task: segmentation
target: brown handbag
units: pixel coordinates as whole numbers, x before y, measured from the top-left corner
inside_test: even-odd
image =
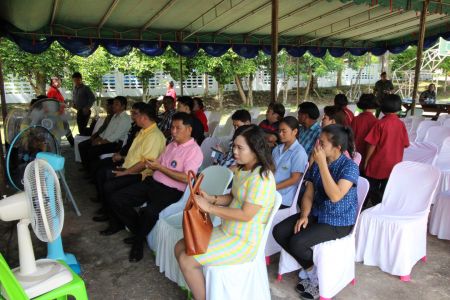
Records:
[[[186,250],[186,254],[191,256],[205,253],[207,250],[213,228],[213,226],[209,214],[201,210],[193,196],[199,193],[200,185],[203,179],[203,174],[200,175],[195,182],[194,186],[192,186],[192,180],[196,178],[194,172],[190,171],[188,173],[188,179],[190,191],[190,195],[183,212],[183,231]]]

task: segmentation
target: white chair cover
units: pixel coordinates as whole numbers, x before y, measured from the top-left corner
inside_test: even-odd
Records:
[[[233,134],[234,129],[232,121],[231,116],[230,116],[224,125],[219,125],[217,126],[212,134],[213,137],[218,137],[229,136]]]
[[[360,223],[357,229],[357,242],[356,261],[363,261],[365,265],[378,266],[385,272],[400,276],[402,280],[409,280],[409,275],[415,263],[420,259],[426,256],[426,242],[427,220],[431,202],[435,194],[439,180],[440,174],[439,170],[432,166],[410,161],[397,164],[392,171],[383,198],[382,203],[366,210],[361,214]]]
[[[267,264],[269,264],[270,256],[281,251],[281,247],[275,240],[273,236],[273,227],[285,219],[292,215],[297,213],[299,210],[297,205],[298,201],[299,194],[302,184],[304,175],[302,177],[297,187],[297,188],[292,205],[288,208],[278,210],[276,214],[272,223],[272,227],[270,230],[269,236],[267,241],[265,250],[266,260]]]
[[[295,259],[288,253],[283,249],[280,256],[278,274],[278,280],[281,280],[283,274],[291,272],[300,269],[301,267]],[[361,205],[364,201],[366,197],[369,188],[367,180],[359,176],[357,188],[358,200],[358,205]],[[326,243],[336,242],[341,240],[345,240],[347,237],[341,239],[333,241],[325,242]],[[353,238],[354,241],[355,227],[352,232]],[[358,217],[359,215],[360,207],[358,207]],[[354,261],[354,251],[353,253],[353,263]],[[343,242],[344,245],[349,242]],[[348,284],[350,281],[348,281],[344,284]],[[328,248],[324,247],[324,251]],[[316,248],[313,248],[315,252]],[[352,280],[354,277],[350,279]],[[354,223],[357,224],[357,222]]]
[[[449,127],[450,129],[450,117],[449,119],[448,117],[444,119],[442,123],[442,126],[447,127]]]
[[[354,152],[354,154],[353,161],[359,166],[361,162],[362,158],[361,154],[358,152]]]
[[[424,139],[429,127],[436,126],[440,124],[435,121],[428,120],[424,120],[422,121],[421,121],[419,125],[418,124],[416,139],[415,137],[415,142],[422,142],[423,140]]]
[[[90,138],[91,137],[87,136],[76,135],[74,138],[74,147],[75,161],[77,162],[81,162],[81,159],[78,146],[79,144],[80,143]],[[93,130],[93,134],[97,132],[103,123],[104,123],[105,119],[106,118],[102,117],[98,119],[95,125]]]
[[[205,138],[201,145],[201,149],[203,154],[203,161],[200,170],[202,170],[212,165],[214,161],[215,160],[211,157],[212,151],[211,147],[212,148],[216,148],[217,145],[220,144],[220,140],[216,137],[209,137]]]
[[[270,231],[266,245],[265,249],[265,253],[267,264],[270,260],[270,256],[281,251],[281,247],[275,240],[273,236],[273,227],[285,219],[299,212],[298,204],[297,206],[298,202],[299,195],[303,181],[304,175],[308,169],[309,163],[307,163],[304,170],[303,175],[298,184],[296,192],[293,199],[292,205],[288,208],[278,210],[274,218]]]
[[[450,129],[449,127],[437,126],[431,126],[427,131],[426,135],[424,139],[424,142],[430,142],[435,144],[439,147],[437,148],[440,149],[444,140],[448,137],[450,137]]]
[[[429,230],[430,234],[435,235],[440,239],[450,240],[450,191],[440,193],[432,209],[431,213]]]
[[[438,148],[435,144],[431,143],[421,142],[412,142],[408,148],[405,148],[403,156],[403,161],[411,161],[429,164],[433,164],[437,157],[438,153]]]
[[[434,163],[434,164],[441,172],[440,185],[439,183],[438,191],[445,192],[450,190],[450,137],[448,137],[443,141],[441,149]],[[433,205],[438,197],[440,193],[436,193],[436,198],[433,199]]]
[[[343,238],[322,243],[313,247],[313,258],[314,264],[317,269],[317,273],[319,281],[319,291],[322,298],[330,299],[340,292],[341,290],[355,279],[355,234],[360,212],[366,198],[369,188],[369,183],[365,178],[359,177],[357,186],[358,202],[358,212],[356,222],[351,234]]]
[[[424,117],[418,116],[415,115],[414,117],[410,117],[412,120],[411,127],[409,131],[408,130],[409,139],[410,141],[414,141],[416,138],[417,133],[417,129],[419,125],[424,119]]]
[[[233,173],[227,168],[220,166],[211,166],[200,172],[205,175],[200,187],[200,188],[210,195],[220,195],[224,194],[233,177]],[[183,211],[190,194],[189,186],[187,187],[181,199],[162,210],[159,215],[159,220],[147,237],[148,245],[153,251],[157,251],[157,244],[161,240],[157,239],[160,221],[170,216]],[[175,258],[172,251],[170,254]]]
[[[443,114],[441,113],[438,118],[437,121],[439,123],[441,124],[439,125],[443,125],[443,124],[448,117],[450,115],[446,114]]]
[[[271,224],[278,209],[282,201],[281,195],[277,192],[274,207],[269,218],[264,231],[263,237],[260,243],[257,255],[253,261],[243,264],[223,266],[205,266],[203,269],[206,281],[206,299],[213,300],[233,300],[237,299],[244,300],[248,300],[259,299],[257,300],[271,299],[268,276],[264,256],[265,245],[271,228]]]

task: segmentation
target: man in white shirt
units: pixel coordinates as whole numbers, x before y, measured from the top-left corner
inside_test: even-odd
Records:
[[[92,140],[90,139],[81,143],[78,145],[83,167],[89,172],[89,167],[92,161],[98,160],[101,154],[116,152],[123,142],[127,138],[127,134],[131,126],[131,117],[126,113],[127,99],[121,95],[114,98],[113,105],[113,112],[114,114],[105,130],[100,135],[100,136]]]

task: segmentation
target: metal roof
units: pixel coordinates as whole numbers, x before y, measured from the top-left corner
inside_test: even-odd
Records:
[[[45,36],[74,37],[104,39],[158,41],[193,43],[205,43],[271,45],[271,0],[160,0],[149,1],[139,0],[14,0],[1,0],[0,5],[0,18],[4,32],[35,38]],[[352,1],[340,0],[279,0],[279,45],[322,47],[343,47],[350,48],[398,45],[417,40],[422,1],[414,0],[358,0]],[[427,31],[426,36],[442,35],[450,32],[449,18],[447,14],[450,10],[450,0],[431,1],[426,24]]]

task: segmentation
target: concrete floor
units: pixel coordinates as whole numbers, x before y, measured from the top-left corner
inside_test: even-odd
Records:
[[[65,202],[65,226],[63,230],[63,240],[66,251],[75,254],[83,268],[82,276],[86,284],[90,299],[186,299],[186,294],[178,286],[164,277],[154,263],[154,258],[148,249],[144,254],[144,258],[139,264],[132,264],[128,262],[128,254],[129,248],[121,240],[129,235],[125,230],[110,237],[101,236],[98,232],[104,228],[105,224],[92,222],[91,218],[98,205],[88,200],[95,195],[95,189],[93,185],[86,184],[78,171],[79,165],[73,162],[73,151],[69,148],[63,146],[63,155],[67,158],[66,167],[66,175],[72,192],[78,203],[82,213],[82,217],[77,217],[69,204]],[[378,268],[356,264],[356,286],[348,286],[334,298],[339,299],[450,299],[450,241],[439,240],[433,236],[429,236],[427,253],[428,259],[427,263],[418,262],[411,273],[412,281],[408,283],[401,282],[397,277],[384,273]],[[290,299],[300,299],[294,289],[296,282],[296,273],[284,275],[282,282],[275,282],[278,258],[275,256],[269,268],[269,278],[271,282],[271,292],[273,300]],[[14,224],[1,222],[0,227],[0,252],[5,255],[7,246],[8,230]],[[15,233],[8,249],[8,261],[13,268],[18,265],[17,243]],[[45,245],[34,238],[34,245],[36,257],[42,257],[46,254]]]

